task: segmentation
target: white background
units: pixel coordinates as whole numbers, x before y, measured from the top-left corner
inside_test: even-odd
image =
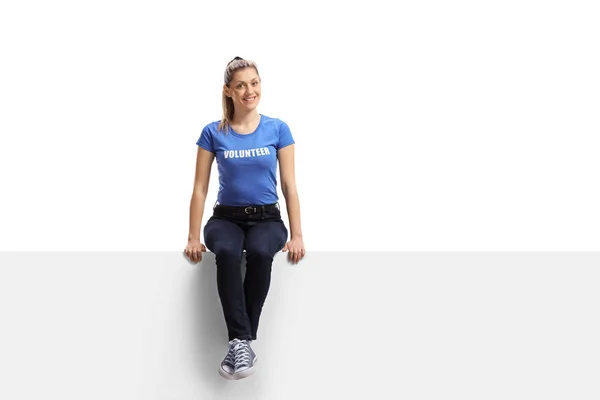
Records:
[[[305,241],[308,251],[475,250],[600,250],[599,127],[600,16],[593,1],[415,2],[301,2],[295,6],[278,2],[120,2],[7,1],[0,7],[0,133],[0,250],[182,250],[186,244],[197,140],[204,124],[221,118],[221,89],[224,66],[236,55],[257,61],[264,84],[259,112],[288,121],[297,142],[297,176]],[[204,222],[216,197],[217,177],[214,167]]]
[[[0,6],[0,246],[0,257],[0,350],[1,398],[20,400],[45,398],[142,400],[339,398],[343,397],[501,399],[598,399],[598,254],[551,253],[535,254],[521,251],[600,251],[599,127],[600,15],[593,1],[334,2],[203,2],[61,1],[3,1]],[[256,348],[261,364],[256,377],[233,383],[221,379],[215,371],[226,350],[224,326],[216,291],[213,254],[194,267],[184,257],[198,137],[204,125],[220,118],[223,68],[236,55],[257,61],[263,81],[260,113],[286,120],[296,140],[297,175],[307,256],[297,268],[290,267],[282,253],[276,256],[273,282]],[[203,224],[216,197],[217,177],[214,169]]]

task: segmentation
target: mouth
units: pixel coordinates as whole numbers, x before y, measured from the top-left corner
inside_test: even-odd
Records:
[[[256,101],[257,96],[253,96],[245,98],[242,100],[246,103],[250,103],[250,104]]]

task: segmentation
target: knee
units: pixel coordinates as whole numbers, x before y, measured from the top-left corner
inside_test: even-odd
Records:
[[[237,246],[233,243],[229,242],[216,242],[211,250],[215,254],[217,262],[221,261],[228,262],[236,262],[241,261],[242,249]]]
[[[247,254],[247,259],[253,260],[253,261],[269,263],[273,261],[274,255],[274,254],[266,249],[260,249],[262,248],[253,249],[251,248],[246,250]]]

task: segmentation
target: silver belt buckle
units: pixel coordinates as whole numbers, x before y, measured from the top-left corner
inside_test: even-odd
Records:
[[[255,214],[256,210],[256,208],[249,206],[247,207],[246,207],[244,211],[245,211],[246,214],[250,214],[252,210]]]

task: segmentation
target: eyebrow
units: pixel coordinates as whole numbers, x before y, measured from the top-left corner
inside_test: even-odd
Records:
[[[251,82],[255,80],[258,80],[258,77],[253,78],[252,80],[248,81]],[[246,83],[243,81],[236,81],[236,83]]]

